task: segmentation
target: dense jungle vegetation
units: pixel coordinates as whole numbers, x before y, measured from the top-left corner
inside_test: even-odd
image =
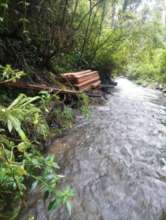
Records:
[[[40,83],[44,82],[57,83],[55,76],[64,72],[90,68],[99,70],[103,80],[107,81],[109,75],[127,75],[133,79],[141,79],[149,81],[166,82],[166,68],[165,25],[162,21],[162,11],[165,5],[159,1],[153,6],[152,1],[128,0],[30,0],[0,0],[0,79],[2,83],[20,80]],[[68,187],[61,189],[58,184],[62,177],[59,173],[59,168],[53,156],[46,154],[47,142],[50,138],[51,131],[57,134],[70,127],[74,117],[72,104],[67,105],[58,94],[51,94],[45,91],[38,93],[9,89],[1,87],[0,98],[0,219],[15,219],[19,214],[21,208],[25,206],[26,192],[39,187],[44,194],[45,198],[51,198],[48,208],[50,210],[64,204],[70,213],[71,209],[70,200],[74,195],[73,190]],[[83,94],[77,98],[76,105],[87,115],[88,98]]]

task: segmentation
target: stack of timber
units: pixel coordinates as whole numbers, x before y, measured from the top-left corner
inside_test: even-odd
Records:
[[[68,73],[66,73],[62,74],[62,78],[66,80],[66,81],[71,83],[74,88],[80,91],[87,91],[91,89],[95,89],[100,87],[101,83],[100,77],[98,72],[96,71],[89,70],[85,70],[83,71]]]
[[[44,83],[36,83],[38,84],[25,82],[20,81],[14,82],[6,80],[7,81],[0,81],[0,87],[5,87],[21,89],[33,90],[37,91],[46,90],[50,92],[55,92],[59,94],[64,94],[71,95],[75,96],[79,94],[83,91],[89,96],[94,97],[101,97],[100,91],[97,91],[89,92],[89,90],[94,89],[101,87],[101,83],[99,75],[100,74],[96,71],[88,70],[84,70],[84,71],[69,73],[62,74],[59,78],[59,83],[63,78],[63,82],[66,81],[68,86],[71,85],[70,88],[68,87],[61,88],[61,86],[56,85],[48,85],[48,83],[42,84]],[[97,94],[93,92],[98,92]]]

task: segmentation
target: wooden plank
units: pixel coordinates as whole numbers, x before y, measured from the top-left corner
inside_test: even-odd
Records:
[[[70,76],[74,74],[78,75],[77,74],[79,75],[85,73],[91,72],[91,70],[81,70],[83,71],[74,72],[64,73],[63,72],[62,77],[65,76]]]
[[[101,82],[102,81],[98,80],[93,83],[88,84],[83,86],[79,88],[78,89],[82,91],[85,91],[96,88],[100,86]]]
[[[71,90],[62,89],[55,87],[53,87],[45,85],[32,84],[20,82],[14,82],[16,83],[10,82],[6,82],[8,83],[2,82],[0,82],[0,86],[11,87],[23,89],[30,89],[38,91],[45,90],[47,90],[51,92],[57,92],[63,94],[73,94],[73,95],[81,93],[79,91]]]
[[[73,85],[78,88],[83,87],[81,86],[85,86],[94,82],[100,79],[99,78],[98,76],[96,77],[94,77],[82,82],[83,83]]]
[[[83,74],[79,74],[71,73],[70,75],[66,75],[63,77],[68,78],[75,79],[77,79],[75,80],[80,79],[84,77],[87,77],[93,75],[99,75],[97,71],[91,71],[87,73],[85,71]]]
[[[76,80],[76,84],[80,84],[85,82],[91,79],[98,79],[96,78],[100,79],[101,78],[97,75],[89,75],[91,76],[83,77],[81,78]]]
[[[114,87],[116,86],[112,85],[101,84],[101,88],[116,88]]]
[[[78,84],[83,83],[83,82],[93,78],[97,78],[96,77],[100,78],[98,74],[93,74],[95,73],[91,74],[87,76],[79,78],[77,78],[67,79],[73,84]]]
[[[99,75],[97,71],[91,71],[91,72],[79,74],[78,75],[76,74],[73,75],[73,77],[77,78],[77,79],[88,76],[95,74],[95,75]]]
[[[102,97],[102,94],[99,93],[97,94],[90,93],[86,91],[84,91],[89,97],[100,98]]]
[[[97,82],[92,84],[92,88],[96,88],[100,86],[101,82],[100,80],[98,81]]]

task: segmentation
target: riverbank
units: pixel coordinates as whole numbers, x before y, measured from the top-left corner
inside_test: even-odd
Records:
[[[48,155],[48,147],[55,138],[62,136],[66,130],[71,129],[75,122],[76,114],[87,116],[89,113],[89,98],[84,92],[72,95],[67,93],[56,93],[52,91],[43,91],[37,92],[30,89],[19,88],[19,90],[8,87],[2,88],[0,96],[0,120],[1,130],[0,134],[1,144],[0,152],[1,168],[1,173],[0,180],[1,184],[0,213],[0,219],[7,220],[11,218],[17,219],[21,210],[24,209],[29,201],[29,193],[33,192],[39,194],[46,196],[51,198],[50,203],[47,203],[47,208],[51,209],[62,204],[69,209],[69,201],[73,195],[73,191],[69,186],[64,188],[60,186],[60,181],[62,178],[59,171],[59,167],[55,158],[55,155]],[[40,193],[38,193],[38,189],[40,189]]]
[[[126,219],[148,220],[150,219],[155,220],[164,219],[164,211],[166,207],[165,193],[166,188],[165,175],[165,140],[166,132],[164,123],[166,115],[165,106],[166,99],[160,92],[150,89],[137,86],[133,83],[125,79],[121,79],[117,81],[119,86],[115,89],[105,105],[93,108],[92,116],[88,123],[75,132],[75,130],[68,136],[56,141],[52,148],[52,152],[57,149],[65,146],[68,148],[64,152],[61,160],[63,171],[67,178],[64,182],[69,183],[76,189],[76,195],[73,201],[73,211],[71,217],[67,217],[62,209],[56,215],[59,220],[83,220],[87,219],[94,220],[102,219],[107,220],[113,219],[117,220]]]
[[[91,106],[91,116],[87,119],[81,118],[77,126],[69,131],[64,137],[56,139],[50,149],[50,153],[58,155],[61,172],[65,177],[62,182],[63,185],[69,185],[73,187],[75,191],[75,195],[72,200],[72,212],[70,217],[63,206],[50,215],[42,205],[42,200],[38,200],[31,210],[25,210],[26,216],[34,211],[36,220],[46,219],[71,220],[100,220],[98,219],[108,220],[112,219],[117,220],[131,219],[138,220],[165,220],[166,198],[166,174],[165,170],[166,164],[165,150],[166,132],[165,122],[166,114],[166,98],[161,92],[151,89],[138,86],[134,83],[126,79],[118,79],[118,86],[112,90],[112,95],[108,95],[107,100],[103,105]]]
[[[66,177],[63,172],[65,160],[64,156],[68,151],[73,150],[72,142],[77,140],[73,140],[73,132],[76,133],[81,129],[88,125],[90,123],[92,116],[93,109],[104,104],[107,101],[101,96],[102,97],[92,98],[89,102],[89,106],[88,113],[86,110],[86,114],[81,113],[79,110],[75,110],[74,113],[74,120],[71,127],[66,129],[59,135],[58,135],[50,140],[50,145],[47,149],[47,154],[52,155],[56,157],[56,160],[60,168],[58,172],[59,173],[65,177],[60,181],[59,186],[62,188],[68,186],[72,187],[75,192],[75,188],[69,183],[64,183],[64,181]],[[48,198],[48,200],[45,200],[45,197],[43,193],[37,188],[27,194],[26,203],[26,205],[21,212],[19,218],[21,220],[33,219],[38,220],[58,219],[57,213],[62,207],[64,208],[63,213],[64,211],[65,215],[69,217],[70,215],[68,211],[64,206],[60,206],[60,208],[58,209],[52,210],[52,212],[48,212],[48,205],[51,198]],[[73,202],[72,204],[73,199],[76,195],[75,193],[74,196],[70,202],[71,202],[72,208],[73,210]],[[67,137],[67,141],[66,143],[62,143],[64,139],[66,139]],[[81,131],[84,132],[84,130]]]
[[[140,85],[146,88],[148,88],[161,91],[161,92],[166,93],[166,84],[164,83],[158,82],[154,80],[147,80],[139,78],[140,79],[132,79],[131,77],[131,80],[129,76],[128,79],[134,82],[138,85]]]

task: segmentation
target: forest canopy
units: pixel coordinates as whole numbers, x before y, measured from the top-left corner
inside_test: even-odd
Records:
[[[129,71],[135,76],[144,74],[141,69],[145,69],[145,74],[162,74],[163,68],[161,63],[156,63],[152,68],[151,64],[158,49],[159,54],[164,58],[165,40],[165,23],[163,23],[164,7],[164,1],[160,1],[116,0],[55,0],[48,1],[34,0],[30,1],[26,0],[1,0],[0,7],[1,14],[0,21],[0,62],[2,65],[11,64],[13,68],[17,68],[32,73],[37,69],[47,69],[55,73],[84,68],[91,68],[98,69],[102,72],[122,73],[130,62]],[[142,56],[145,56],[143,64],[139,69]]]

